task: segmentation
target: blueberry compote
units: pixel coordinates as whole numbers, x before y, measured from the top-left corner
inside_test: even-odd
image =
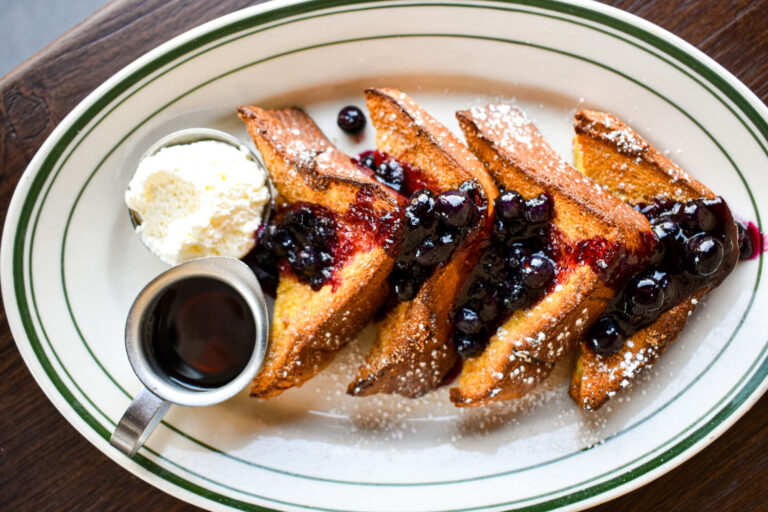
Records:
[[[465,181],[459,187],[436,194],[431,190],[423,172],[378,151],[369,151],[361,154],[356,162],[372,171],[376,179],[409,199],[404,209],[404,230],[401,246],[389,278],[395,301],[405,301],[413,299],[422,285],[432,274],[436,267],[447,261],[456,248],[460,245],[470,230],[477,225],[484,207],[482,198],[473,181]]]
[[[376,180],[406,197],[410,197],[416,191],[423,188],[435,189],[434,184],[430,183],[423,172],[380,151],[379,150],[362,152],[354,162],[364,168],[373,172],[373,176]]]
[[[643,327],[651,324],[664,312],[677,305],[692,293],[703,288],[719,284],[733,268],[738,240],[730,211],[722,198],[718,197],[714,199],[698,199],[684,203],[663,200],[648,204],[639,204],[635,208],[647,217],[659,242],[651,257],[650,266],[644,271],[631,277],[600,319],[590,329],[587,336],[587,345],[598,354],[610,354],[618,352],[622,348],[624,341]]]
[[[332,276],[335,264],[334,251],[337,240],[337,224],[334,213],[319,205],[307,203],[294,203],[279,212],[277,216],[279,220],[268,225],[258,233],[257,247],[247,256],[246,261],[254,271],[265,290],[273,294],[277,286],[279,265],[284,261],[300,279],[310,284],[313,290],[319,290]]]
[[[502,189],[495,202],[493,241],[484,249],[483,255],[468,277],[466,284],[452,313],[455,326],[453,340],[458,352],[465,357],[473,357],[482,352],[495,329],[505,318],[516,310],[529,306],[539,300],[554,281],[557,271],[551,241],[551,221],[553,214],[552,200],[545,194],[525,200],[515,191]]]
[[[437,266],[447,261],[453,252],[461,243],[475,222],[478,215],[477,207],[472,197],[473,182],[467,181],[457,190],[448,190],[437,195],[427,188],[419,189],[412,194],[405,210],[405,221],[403,242],[389,279],[398,300],[403,301],[412,299]]]

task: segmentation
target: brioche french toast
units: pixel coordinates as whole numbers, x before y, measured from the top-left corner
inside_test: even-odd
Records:
[[[376,143],[378,151],[396,160],[395,169],[405,168],[403,193],[412,197],[405,211],[406,233],[394,271],[390,277],[397,300],[379,324],[374,345],[347,392],[352,395],[363,396],[379,393],[394,393],[414,398],[436,388],[457,361],[457,353],[449,338],[451,327],[450,314],[467,274],[480,256],[481,244],[488,239],[496,188],[482,165],[453,134],[402,92],[392,89],[369,89],[365,92],[372,123],[376,129]],[[381,164],[372,160],[371,167]]]
[[[310,118],[300,109],[266,110],[251,105],[239,108],[239,114],[263,157],[277,191],[276,212],[277,222],[262,232],[255,256],[277,267],[278,282],[268,352],[262,368],[252,383],[251,396],[265,398],[272,397],[291,387],[299,386],[328,365],[337,351],[369,321],[388,296],[387,277],[392,268],[400,231],[400,204],[397,195],[381,185],[332,145]]]
[[[469,146],[496,182],[501,193],[496,205],[495,245],[502,248],[499,257],[512,270],[500,278],[501,286],[495,293],[506,293],[504,280],[510,281],[522,291],[513,294],[512,307],[498,317],[484,350],[469,354],[456,386],[450,389],[450,398],[456,406],[475,406],[522,396],[549,375],[552,366],[575,346],[587,327],[598,318],[615,292],[614,285],[633,268],[643,266],[650,255],[655,242],[648,220],[623,202],[605,192],[566,163],[546,142],[538,130],[518,108],[505,104],[492,104],[461,111],[456,114]],[[548,213],[541,214],[542,204],[547,205]],[[528,291],[527,301],[518,297]]]
[[[727,205],[709,189],[672,162],[616,117],[605,113],[580,110],[575,116],[574,161],[580,171],[603,186],[609,193],[633,206],[649,218],[660,243],[649,269],[631,279],[621,293],[580,343],[578,357],[570,387],[570,395],[583,409],[596,410],[619,390],[630,385],[632,379],[644,369],[650,367],[682,331],[689,317],[706,294],[723,281],[735,266],[739,256],[737,229]]]

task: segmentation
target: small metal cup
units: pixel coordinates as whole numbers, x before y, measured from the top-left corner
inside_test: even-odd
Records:
[[[235,395],[251,381],[263,363],[268,341],[269,327],[267,307],[259,282],[248,266],[236,258],[212,257],[189,261],[173,267],[152,280],[137,296],[128,315],[125,332],[125,345],[130,364],[144,387],[136,396],[118,423],[110,439],[110,444],[132,457],[158,424],[171,403],[188,406],[206,406],[221,402]],[[151,332],[146,325],[163,292],[174,283],[196,277],[209,277],[228,285],[242,297],[252,313],[256,335],[253,352],[242,372],[226,384],[216,388],[204,388],[188,387],[176,380],[171,379],[160,367],[153,354]]]

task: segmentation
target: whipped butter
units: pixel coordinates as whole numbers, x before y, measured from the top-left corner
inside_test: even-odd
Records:
[[[125,201],[128,207],[135,212],[140,220],[136,230],[148,247],[164,261],[173,265],[191,259],[210,256],[229,256],[239,258],[245,256],[255,245],[254,233],[262,223],[262,216],[270,196],[265,171],[244,152],[227,143],[211,140],[166,147],[141,161],[125,194]]]

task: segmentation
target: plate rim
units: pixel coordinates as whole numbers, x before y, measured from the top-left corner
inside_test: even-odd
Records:
[[[33,366],[28,359],[31,355],[22,349],[22,338],[29,346],[30,342],[26,337],[27,331],[21,324],[16,300],[8,301],[9,297],[16,299],[16,283],[14,278],[14,289],[9,291],[10,286],[7,271],[9,258],[16,255],[18,244],[12,243],[13,253],[8,249],[10,236],[8,227],[16,227],[20,213],[19,203],[26,199],[43,161],[50,157],[52,146],[61,141],[62,137],[89,108],[94,106],[104,93],[159,57],[189,41],[201,33],[211,34],[218,27],[223,27],[229,24],[231,20],[242,20],[249,17],[290,8],[299,7],[298,11],[279,16],[275,19],[289,18],[294,15],[353,4],[396,5],[415,5],[420,3],[415,1],[395,2],[386,2],[379,0],[372,0],[360,2],[349,0],[326,1],[322,0],[294,1],[287,0],[272,2],[240,10],[202,25],[180,35],[139,58],[114,75],[87,97],[71,111],[48,138],[28,166],[18,184],[9,207],[3,235],[2,259],[3,277],[2,283],[4,304],[12,304],[13,308],[8,315],[8,320],[17,345],[28,367],[33,370]],[[675,36],[640,18],[608,6],[583,2],[566,3],[554,0],[489,0],[485,2],[424,2],[423,5],[440,6],[451,6],[463,3],[474,3],[481,7],[491,4],[509,4],[542,7],[549,10],[545,5],[578,6],[585,12],[598,13],[602,10],[610,19],[622,18],[632,26],[645,30],[644,34],[652,38],[657,38],[663,42],[662,36],[672,39],[693,62],[704,66],[704,70],[714,71],[716,78],[725,79],[723,83],[733,89],[737,97],[734,99],[718,86],[712,83],[734,103],[760,131],[760,121],[765,126],[766,108],[748,88],[711,59]],[[762,382],[750,391],[745,399],[729,410],[728,414],[703,436],[685,447],[670,460],[641,473],[627,482],[599,492],[586,500],[575,499],[573,505],[586,506],[613,498],[640,486],[688,459],[716,438],[744,414],[765,391],[768,386],[768,360],[762,365],[729,403],[722,407],[712,419],[698,430],[670,449],[632,471],[640,470],[691,438],[698,432],[708,427],[713,422],[741,396],[750,383],[762,374]],[[54,391],[43,386],[43,381],[48,382],[58,389],[47,374],[42,381],[37,372],[33,371],[35,379],[49,398],[70,423],[93,444],[103,452],[135,474],[134,468],[122,463],[108,451],[102,448],[98,442],[103,436],[97,437],[95,442],[70,416],[72,404],[60,405],[59,401],[62,397],[54,394]],[[757,121],[739,106],[737,99],[747,100],[757,116]],[[138,475],[156,487],[188,500],[167,488]],[[524,507],[516,510],[538,510],[549,502],[540,502],[529,508]],[[242,503],[257,510],[268,510],[256,505]],[[627,475],[627,473],[621,473],[604,484]],[[568,494],[555,500],[560,501],[569,498],[574,494]],[[201,495],[205,505],[209,505],[209,498]],[[633,35],[611,26],[612,28],[631,36]],[[649,27],[644,25],[649,25],[655,33],[648,31]],[[591,503],[595,498],[602,498],[598,501]],[[175,488],[180,485],[170,482]],[[48,177],[39,184],[44,185]],[[34,363],[40,363],[39,359],[34,359]],[[25,336],[15,336],[21,332]],[[20,246],[23,252],[24,242]],[[111,99],[104,104],[111,104]],[[259,23],[248,25],[254,27]],[[763,111],[762,117],[758,112]],[[94,428],[89,425],[85,428]],[[760,264],[762,268],[762,255]]]

